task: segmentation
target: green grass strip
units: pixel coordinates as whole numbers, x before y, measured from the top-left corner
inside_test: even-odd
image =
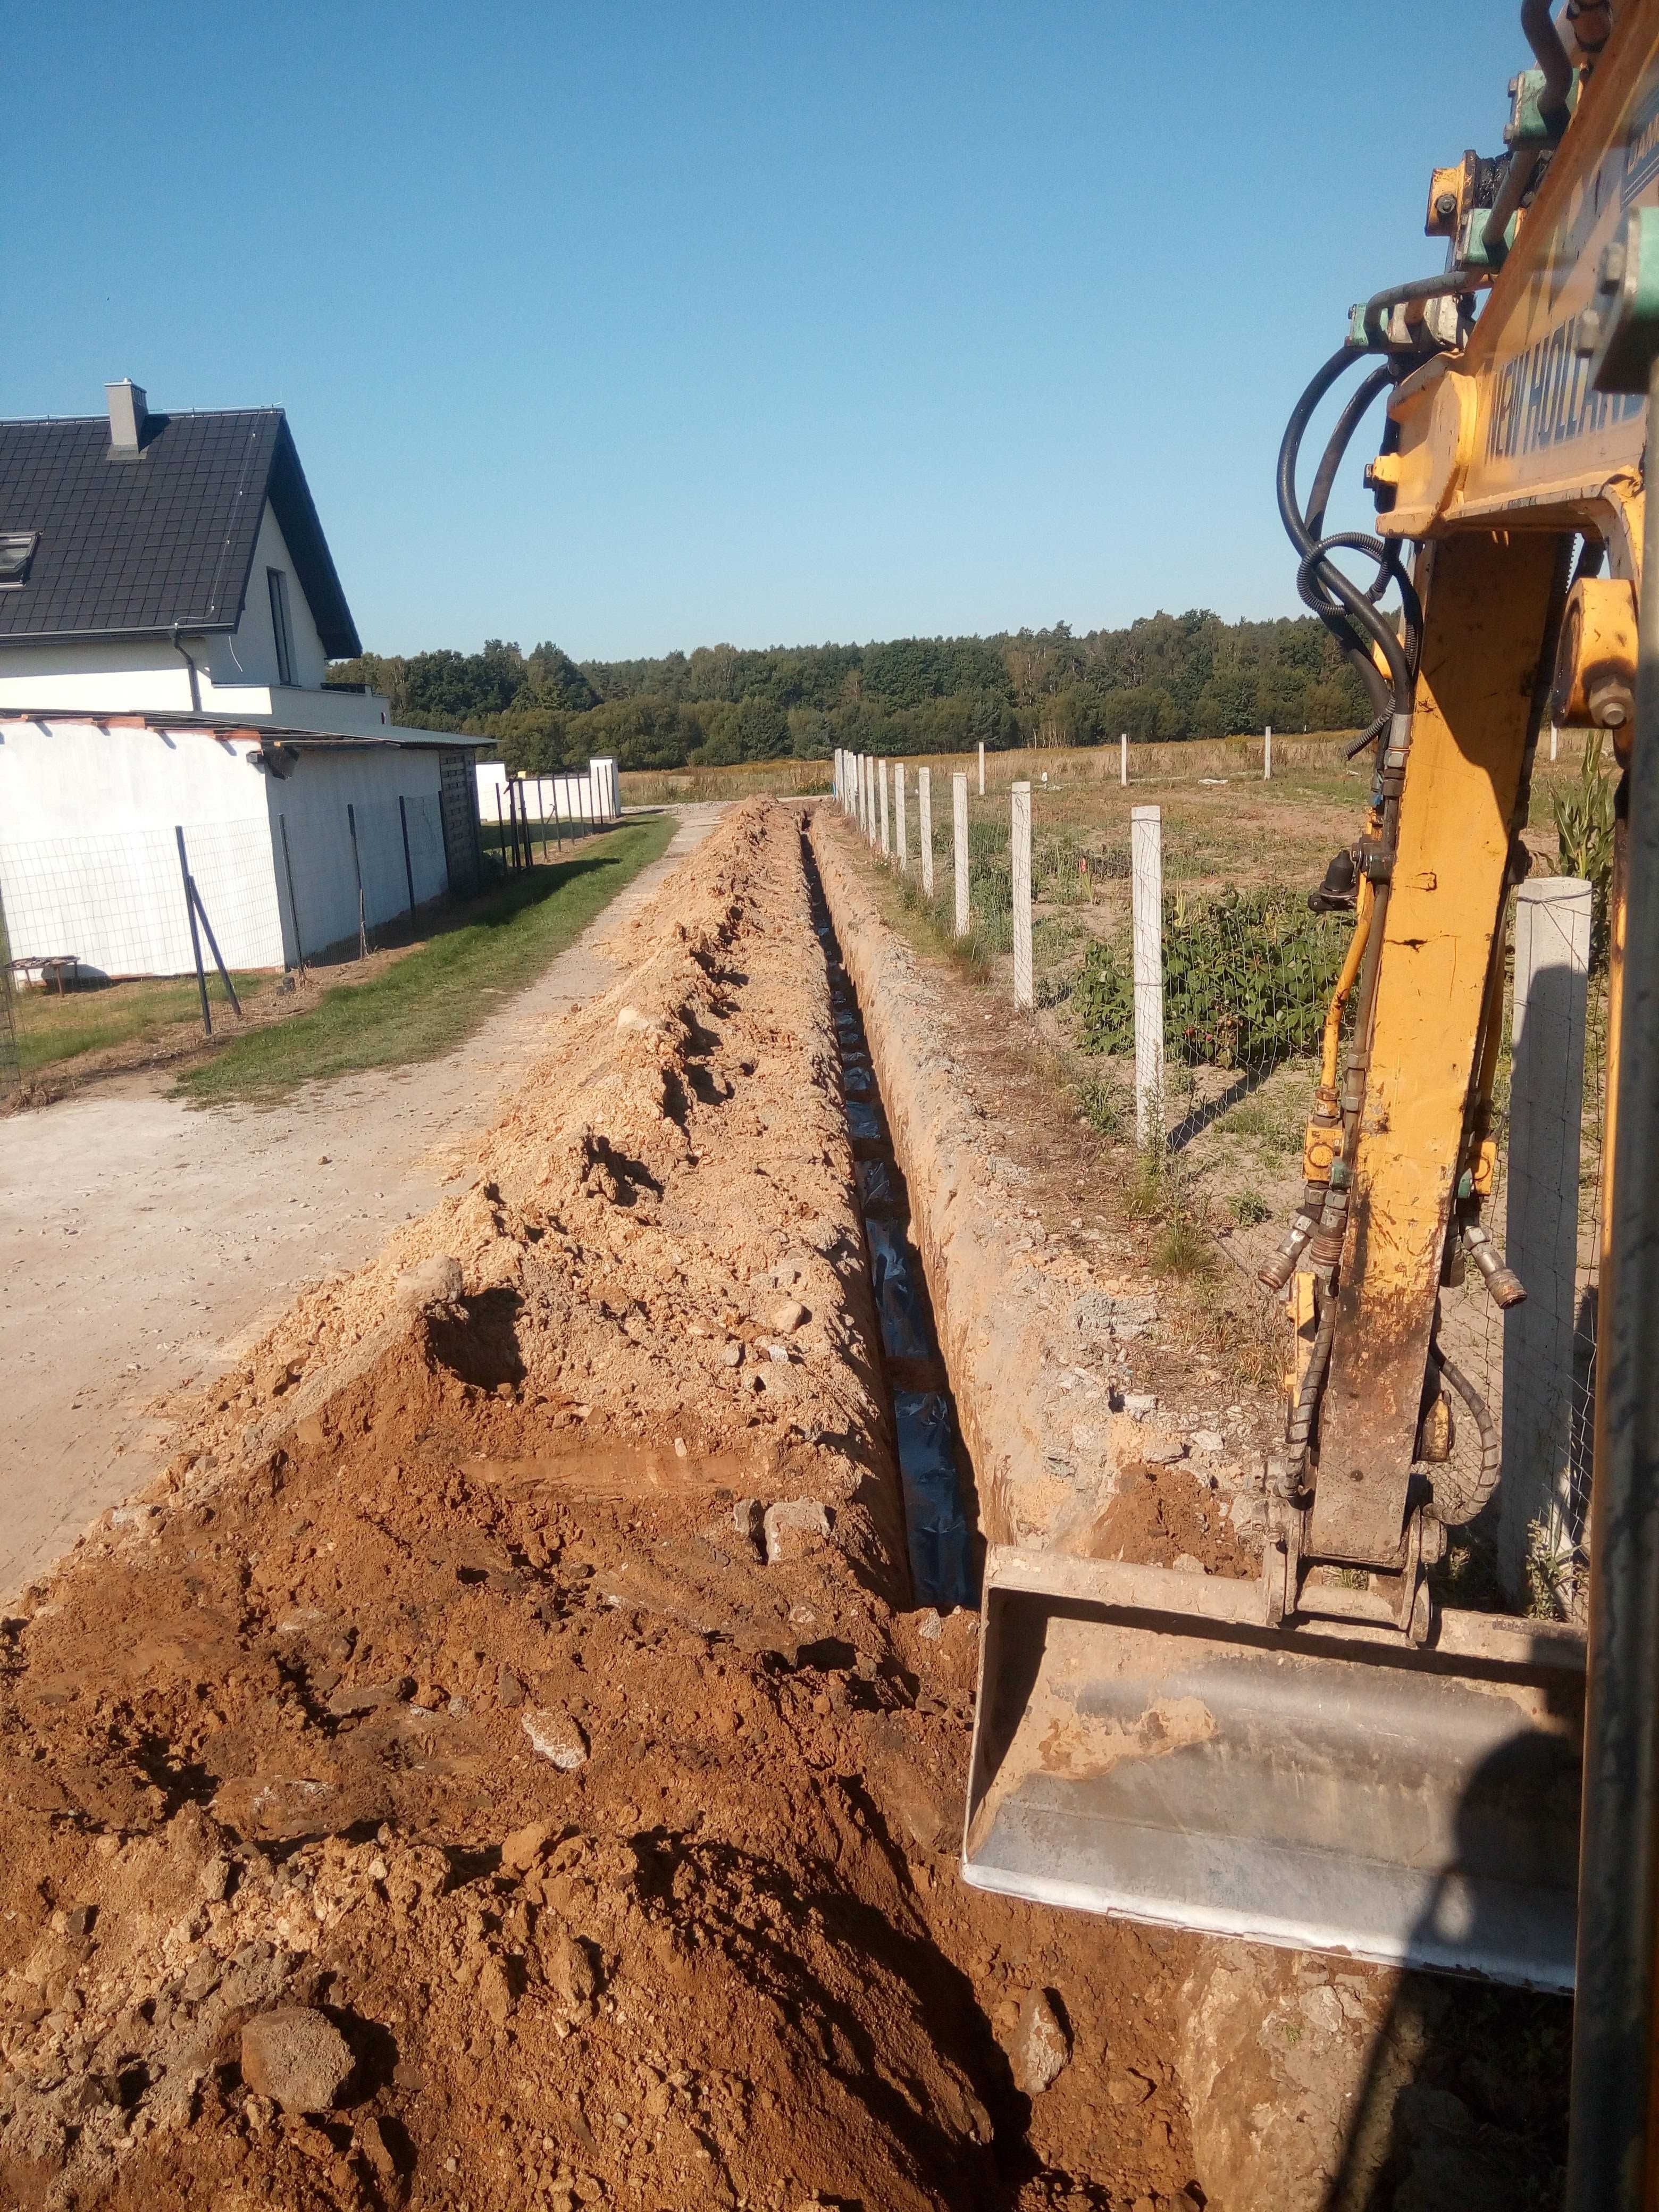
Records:
[[[337,985],[307,1014],[240,1036],[179,1077],[175,1092],[198,1104],[277,1097],[301,1084],[372,1068],[399,1066],[439,1056],[461,1042],[502,1005],[504,998],[534,981],[639,872],[664,852],[678,825],[671,816],[626,825],[587,843],[569,860],[516,876],[477,902],[473,920],[435,939],[367,981]]]
[[[20,994],[14,1005],[20,1066],[26,1075],[94,1051],[112,1048],[180,1021],[199,1018],[198,987],[194,975],[183,978],[151,979],[126,982],[106,991],[73,990],[60,997],[52,988]],[[272,985],[270,975],[257,971],[234,975],[238,994],[247,1000]],[[216,974],[212,975],[210,993],[216,1020],[234,1020]]]

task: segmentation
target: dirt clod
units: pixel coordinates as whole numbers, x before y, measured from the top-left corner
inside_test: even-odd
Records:
[[[331,2110],[352,2072],[355,2061],[349,2044],[323,2013],[303,2007],[282,2007],[256,2015],[242,2029],[240,2049],[242,2079],[250,2091],[268,2098],[287,2112],[312,2113]]]
[[[428,1310],[453,1304],[462,1294],[464,1278],[460,1263],[451,1255],[435,1254],[400,1273],[396,1280],[396,1293],[401,1304],[417,1310]]]
[[[767,1563],[771,1565],[800,1556],[815,1540],[823,1541],[830,1538],[831,1527],[829,1513],[821,1500],[804,1498],[777,1503],[767,1508],[763,1516],[763,1539]]]

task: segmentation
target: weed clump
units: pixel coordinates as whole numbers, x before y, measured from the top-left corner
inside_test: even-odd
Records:
[[[1310,912],[1301,893],[1279,887],[1200,898],[1177,892],[1165,901],[1164,927],[1164,1046],[1166,1059],[1179,1065],[1263,1069],[1316,1049],[1347,939],[1340,922]],[[1118,945],[1103,943],[1091,947],[1073,995],[1079,1044],[1090,1054],[1122,1054],[1134,1048],[1133,975]]]

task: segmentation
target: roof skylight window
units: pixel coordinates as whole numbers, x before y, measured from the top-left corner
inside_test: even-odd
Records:
[[[0,589],[20,587],[26,580],[30,563],[39,544],[39,533],[35,532],[0,532]]]

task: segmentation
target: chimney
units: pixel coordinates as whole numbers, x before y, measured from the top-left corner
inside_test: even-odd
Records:
[[[111,451],[117,457],[135,457],[140,453],[148,412],[146,392],[128,379],[106,385],[111,432]]]

